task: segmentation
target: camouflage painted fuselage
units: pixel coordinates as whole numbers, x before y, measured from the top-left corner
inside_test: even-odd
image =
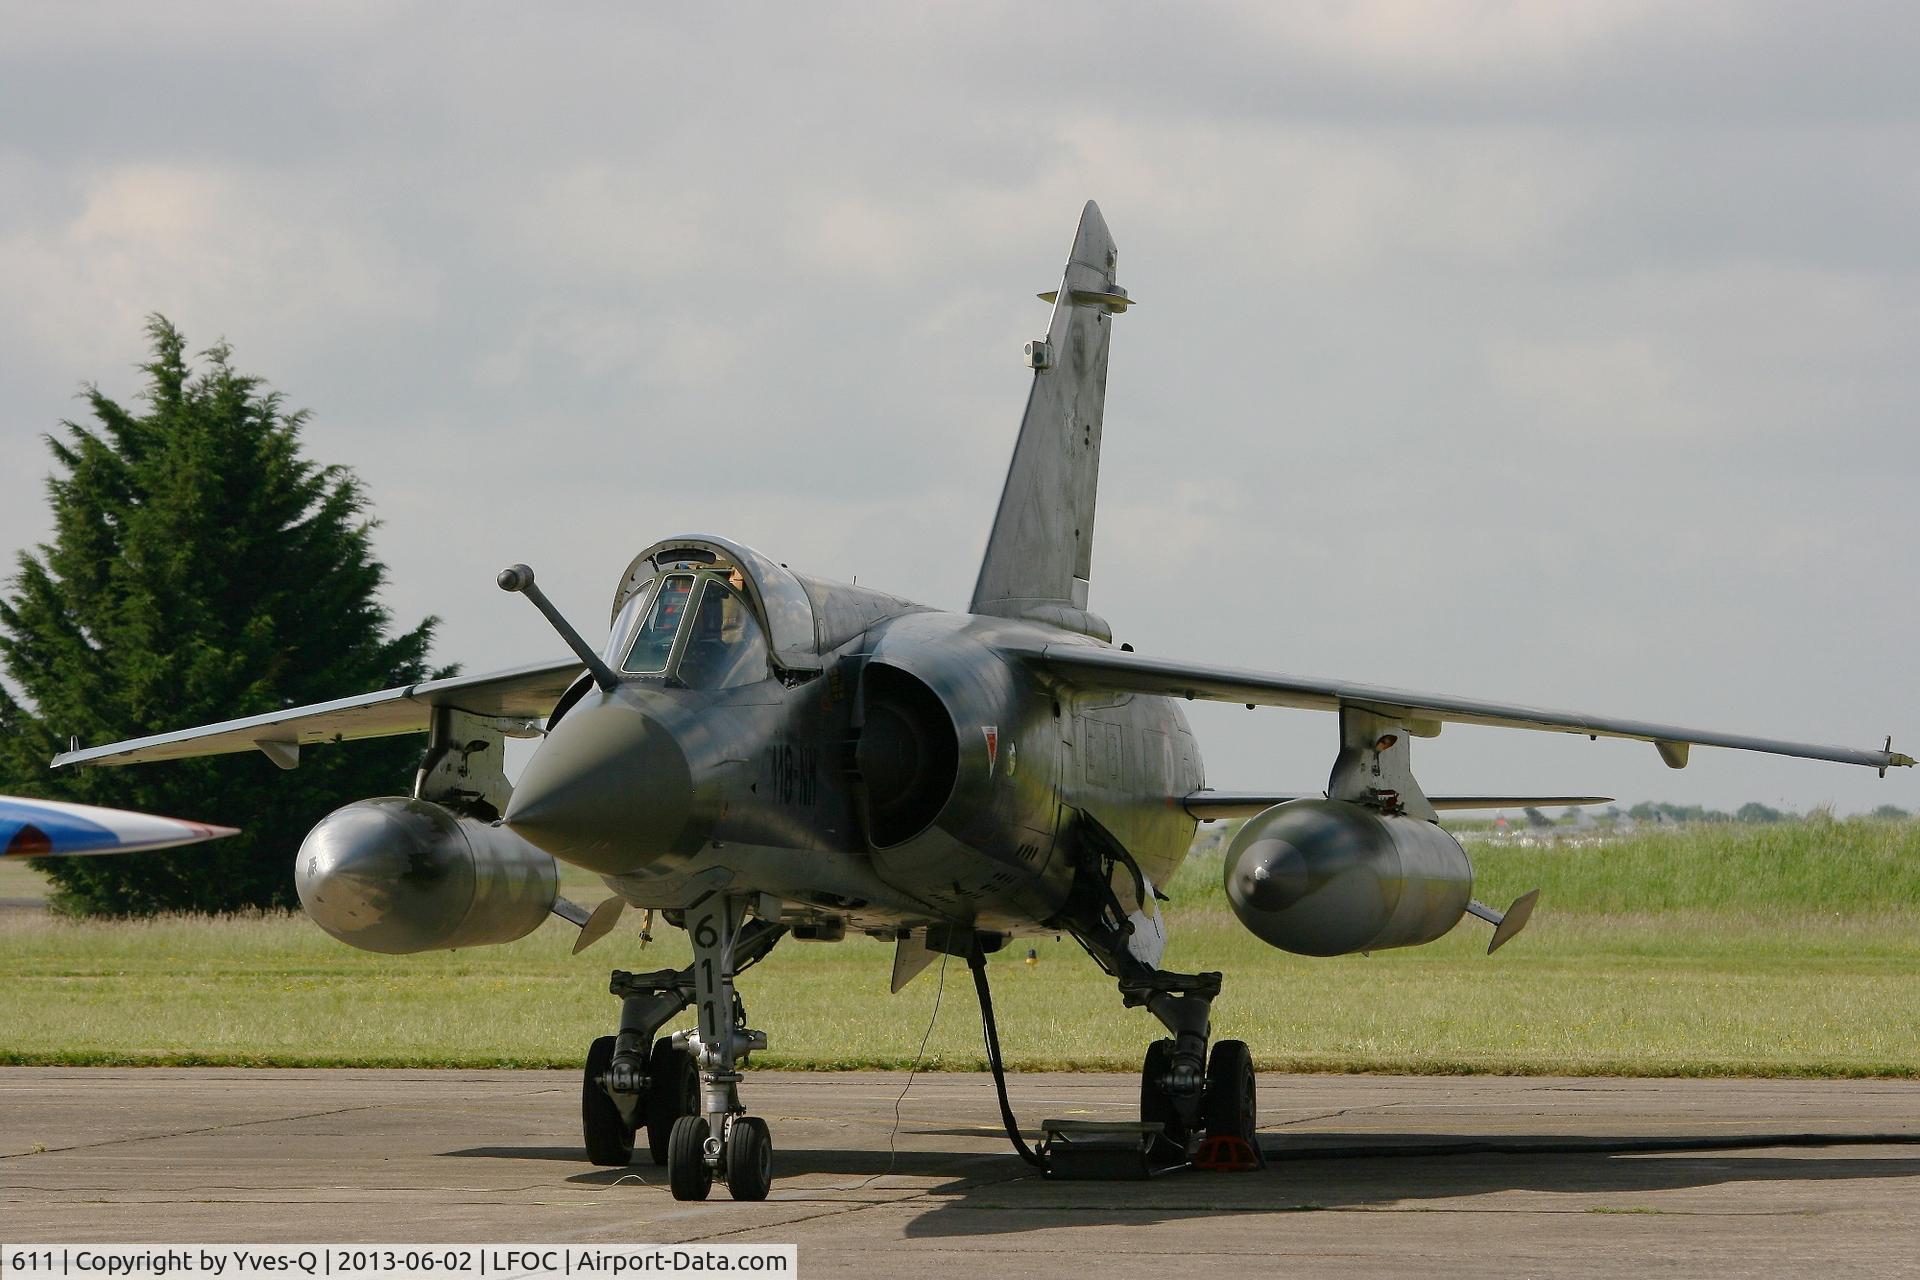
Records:
[[[942,921],[1002,932],[1040,931],[1063,910],[1073,881],[1069,831],[1089,816],[1125,846],[1149,880],[1164,885],[1184,856],[1196,825],[1179,802],[1204,781],[1198,747],[1176,702],[1161,697],[1080,693],[1049,680],[1005,651],[1045,644],[1098,642],[1032,622],[926,610],[855,588],[808,581],[810,594],[897,608],[827,651],[819,674],[799,681],[778,677],[710,693],[634,678],[605,694],[585,681],[563,703],[518,787],[508,823],[566,860],[591,868],[634,905],[675,909],[724,886],[743,886],[780,898],[782,920],[829,937],[842,928],[886,932]],[[576,840],[541,825],[539,811],[548,787],[569,786],[572,803],[600,808]],[[608,787],[591,798],[569,785],[609,755]]]

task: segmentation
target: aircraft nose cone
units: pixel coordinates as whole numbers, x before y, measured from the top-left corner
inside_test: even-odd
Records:
[[[702,842],[693,828],[693,781],[687,757],[673,735],[658,719],[635,707],[610,698],[577,704],[552,727],[520,777],[504,816],[505,824],[529,842],[570,863],[611,875],[631,871],[671,854],[690,852]]]

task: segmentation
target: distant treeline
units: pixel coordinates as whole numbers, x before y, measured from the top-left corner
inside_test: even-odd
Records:
[[[1833,817],[1829,810],[1818,809],[1806,815],[1780,810],[1758,802],[1748,802],[1731,813],[1695,805],[1682,805],[1654,802],[1641,802],[1625,811],[1626,815],[1637,822],[1656,821],[1662,818],[1684,823],[1768,823],[1799,820],[1805,817],[1824,819]],[[1902,820],[1911,816],[1908,810],[1886,803],[1865,816],[1880,820]],[[1617,818],[1620,810],[1608,809],[1607,816]]]

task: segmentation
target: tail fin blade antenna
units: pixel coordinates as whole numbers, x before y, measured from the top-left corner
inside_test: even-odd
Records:
[[[1007,617],[1035,617],[1085,630],[1104,630],[1104,625],[1075,625],[1073,620],[1086,610],[1111,322],[1132,303],[1116,280],[1117,250],[1097,205],[1090,200],[1083,211],[1060,289],[1040,296],[1055,305],[1047,335],[1027,348],[1034,381],[970,608],[972,612]]]

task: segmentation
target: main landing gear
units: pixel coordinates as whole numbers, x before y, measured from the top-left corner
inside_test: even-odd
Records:
[[[656,1165],[667,1163],[669,1134],[677,1118],[699,1111],[699,1072],[692,1054],[664,1038],[654,1041],[637,1095],[623,1097],[609,1088],[618,1036],[596,1038],[590,1048],[583,1077],[582,1104],[583,1135],[590,1160],[596,1165],[617,1167],[631,1164],[639,1128],[645,1127],[649,1152]]]
[[[1025,1142],[1008,1101],[998,1036],[985,969],[985,953],[977,943],[968,955],[980,1003],[988,1057],[1008,1138],[1019,1155],[1051,1179],[1139,1180],[1182,1167],[1225,1171],[1252,1170],[1265,1164],[1256,1141],[1257,1113],[1254,1070],[1248,1046],[1239,1040],[1221,1040],[1207,1053],[1210,1003],[1220,989],[1220,974],[1185,975],[1153,968],[1128,955],[1087,948],[1103,966],[1120,973],[1120,988],[1128,1007],[1147,1006],[1174,1035],[1154,1042],[1147,1051],[1140,1084],[1141,1122],[1044,1120],[1045,1138],[1036,1151]]]
[[[1186,1077],[1176,1058],[1176,1040],[1162,1039],[1149,1045],[1141,1075],[1141,1121],[1159,1125],[1162,1135],[1155,1154],[1170,1162],[1190,1162],[1203,1169],[1232,1170],[1260,1167],[1262,1161],[1256,1137],[1257,1115],[1256,1083],[1250,1050],[1243,1040],[1222,1040],[1212,1046],[1199,1090],[1177,1088]]]
[[[1159,1126],[1159,1135],[1149,1158],[1159,1164],[1193,1164],[1203,1169],[1257,1168],[1261,1161],[1256,1138],[1257,1116],[1256,1082],[1250,1050],[1243,1040],[1221,1040],[1208,1049],[1211,1001],[1219,994],[1220,974],[1183,975],[1133,964],[1119,980],[1124,1002],[1130,1007],[1146,1006],[1173,1035],[1150,1043],[1141,1072],[1140,1111],[1142,1122]]]
[[[739,1067],[752,1050],[766,1048],[765,1034],[746,1028],[744,1006],[733,984],[737,974],[766,955],[786,930],[782,924],[747,919],[745,898],[715,895],[687,911],[685,924],[694,948],[694,962],[684,969],[635,974],[615,970],[609,989],[623,1000],[619,1035],[597,1039],[590,1048],[583,1079],[582,1123],[589,1158],[597,1165],[622,1166],[631,1162],[639,1128],[645,1127],[652,1161],[667,1166],[673,1195],[680,1200],[705,1200],[717,1175],[737,1200],[764,1200],[772,1182],[772,1142],[765,1121],[746,1115],[738,1097]],[[658,1029],[690,1004],[697,1006],[698,1028],[655,1040]]]
[[[1073,899],[1062,923],[1102,969],[1115,978],[1126,1007],[1146,1007],[1171,1034],[1149,1045],[1141,1071],[1140,1122],[1149,1127],[1143,1164],[1149,1170],[1191,1163],[1201,1168],[1238,1169],[1258,1167],[1262,1159],[1255,1136],[1257,1121],[1255,1081],[1250,1052],[1243,1041],[1226,1040],[1210,1046],[1210,1006],[1222,987],[1220,973],[1180,974],[1155,967],[1159,952],[1155,946],[1136,946],[1140,910],[1122,903],[1113,886],[1127,883],[1119,868],[1132,865],[1122,849],[1098,824],[1087,819],[1081,827],[1088,844]]]

